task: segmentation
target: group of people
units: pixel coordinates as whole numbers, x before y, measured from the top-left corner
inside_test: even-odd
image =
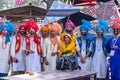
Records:
[[[89,35],[89,30],[93,29],[93,25],[88,21],[83,19],[82,21],[82,25],[79,26],[80,36],[77,36],[74,32],[75,27],[74,23],[70,20],[67,21],[65,25],[64,30],[62,30],[62,27],[56,22],[55,22],[51,24],[48,22],[48,24],[44,26],[39,30],[39,29],[36,23],[32,20],[27,21],[26,23],[19,26],[19,29],[17,33],[13,34],[14,33],[14,29],[12,23],[8,22],[0,27],[1,34],[0,37],[0,45],[1,43],[0,50],[0,77],[3,77],[8,76],[9,68],[11,68],[12,72],[11,76],[12,75],[24,74],[25,73],[34,72],[39,73],[43,71],[52,71],[57,70],[56,66],[59,65],[57,61],[61,62],[60,61],[59,59],[64,58],[68,59],[73,60],[73,61],[77,67],[81,67],[81,70],[86,71],[93,71],[97,73],[97,79],[100,80],[104,80],[106,79],[107,69],[107,57],[110,57],[110,61],[111,75],[112,80],[120,80],[120,51],[120,38],[119,34],[120,30],[120,19],[116,18],[112,27],[111,27],[114,35],[109,40],[105,34],[104,36],[104,32],[108,30],[109,28],[108,24],[103,20],[98,20],[98,23],[94,29],[97,35],[96,37],[93,37]]]

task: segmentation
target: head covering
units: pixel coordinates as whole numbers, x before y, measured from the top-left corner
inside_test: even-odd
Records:
[[[51,25],[49,29],[50,29],[50,33],[52,30],[56,32],[57,35],[58,30],[56,26],[53,24],[52,23],[52,27]]]
[[[74,23],[70,20],[68,20],[65,25],[65,27],[66,29],[69,25],[74,31],[75,27]]]
[[[103,26],[99,24],[100,25],[96,26],[96,33],[100,28],[104,33],[105,29],[104,26]]]
[[[48,33],[49,33],[49,29],[47,25],[46,25],[42,27],[41,26],[40,32],[45,31]]]
[[[59,23],[55,22],[52,24],[57,27],[57,34],[61,34],[62,32],[62,27]]]
[[[82,24],[89,26],[87,27],[91,29],[92,29],[92,24],[88,21],[84,19],[81,20]]]
[[[9,27],[10,32],[9,30],[10,34],[14,34],[15,28],[13,23],[12,22],[8,22],[6,23]]]
[[[113,28],[118,28],[120,32],[120,23],[114,23],[112,27]]]
[[[103,26],[106,31],[110,28],[109,27],[106,21],[104,20],[99,20],[99,24]]]
[[[34,31],[35,30],[36,33],[38,29],[39,29],[37,24],[32,20],[28,20],[30,21],[26,22],[26,30],[30,31],[31,27]]]
[[[84,25],[81,25],[79,29],[80,31],[80,33],[83,29],[86,30],[87,33],[89,31],[89,27],[88,26],[83,24]]]
[[[26,27],[26,25],[25,24],[22,24],[19,26],[19,30],[27,28]]]
[[[64,37],[67,36],[71,39],[72,39],[71,35],[65,32],[61,34],[60,39],[63,43],[64,41]]]
[[[9,32],[10,31],[10,27],[6,24],[5,24],[0,27],[0,31],[4,30],[5,29]],[[8,44],[6,43],[10,42],[10,34],[6,34],[6,38],[5,43]]]

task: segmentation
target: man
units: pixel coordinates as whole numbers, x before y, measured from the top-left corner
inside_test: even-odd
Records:
[[[108,52],[108,56],[110,56],[110,62],[111,76],[111,80],[120,80],[120,38],[119,34],[120,30],[120,22],[119,24],[120,21],[117,21],[116,23],[115,21],[112,27],[113,32],[114,36],[110,38],[108,42],[106,47],[107,47]]]
[[[19,30],[18,33],[16,33],[12,40],[11,49],[11,54],[13,63],[12,66],[12,75],[24,74],[25,72],[25,58],[24,51],[25,37],[25,25],[24,24],[19,26]]]
[[[77,39],[80,49],[80,53],[82,54],[82,58],[80,58],[81,62],[80,60],[79,65],[80,65],[82,70],[85,71],[90,71],[91,69],[91,61],[90,57],[91,49],[91,42],[92,38],[90,37],[88,33],[89,29],[89,27],[87,25],[83,24],[80,26],[80,29],[81,37],[77,37]]]
[[[57,36],[58,33],[57,26],[56,26],[53,24],[49,27],[50,31],[49,29],[50,33],[49,39],[46,39],[45,41],[44,48],[45,48],[43,52],[43,56],[45,61],[44,64],[45,71],[52,71],[56,70],[56,64],[57,54],[58,48],[59,44],[58,46],[59,42],[60,42],[58,37]]]
[[[8,24],[5,24],[1,26],[0,29],[0,30],[2,33],[0,36],[0,45],[1,43],[0,48],[0,52],[1,50],[0,55],[0,78],[3,77],[4,77],[8,76],[9,66],[8,61],[10,58],[10,51],[9,53],[10,49],[10,42],[11,44],[10,39],[10,34],[8,34],[12,32],[10,31],[14,31],[13,27],[12,29],[10,25],[9,27]]]
[[[36,23],[32,20],[28,20],[30,21],[26,22],[26,29],[28,33],[27,34],[25,38],[25,47],[24,45],[25,49],[25,53],[24,51],[25,55],[26,67],[26,72],[29,72],[27,73],[31,72],[35,72],[40,73],[41,71],[41,60],[40,62],[41,56],[41,47],[40,43],[41,45],[41,40],[36,33],[38,29],[38,27]]]
[[[104,32],[106,30],[107,29],[106,25],[103,26],[103,22],[105,23],[107,22],[101,21],[100,20],[98,26],[96,26],[96,29],[97,37],[94,37],[92,41],[92,48],[93,46],[92,51],[92,71],[98,72],[97,73],[97,80],[105,80],[106,76],[107,66],[106,68],[107,63],[106,54],[107,53],[106,50],[107,37],[105,37]],[[106,27],[106,29],[105,28]]]

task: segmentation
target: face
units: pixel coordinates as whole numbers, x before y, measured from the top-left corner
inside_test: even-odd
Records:
[[[30,29],[30,33],[29,31],[30,35],[34,35],[35,33],[36,32],[32,29]]]
[[[118,35],[119,33],[119,29],[117,28],[113,28],[113,31],[114,35]]]
[[[65,43],[69,43],[70,42],[70,38],[66,35],[67,36],[64,36]]]
[[[87,30],[83,29],[82,28],[81,35],[85,36],[87,32],[85,31]]]
[[[51,36],[55,36],[55,34],[56,34],[54,30],[51,30],[50,35]]]
[[[97,35],[100,36],[102,35],[103,31],[99,28],[97,31]]]
[[[25,33],[25,29],[20,29],[19,31],[21,35],[24,35]]]
[[[42,33],[41,31],[42,37],[46,37],[47,36],[47,32],[46,31],[42,31]]]
[[[66,29],[67,32],[71,32],[73,30],[69,24]]]
[[[2,32],[3,35],[5,35],[9,32],[5,29],[3,29]]]

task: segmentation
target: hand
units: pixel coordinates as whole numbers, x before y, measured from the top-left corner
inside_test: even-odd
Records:
[[[118,49],[118,46],[113,46],[113,49],[116,50]]]
[[[17,62],[15,61],[17,60],[15,56],[13,59],[12,57],[12,61],[15,62]]]
[[[44,61],[42,57],[41,56],[40,62],[41,64],[45,62]]]
[[[86,62],[84,58],[81,58],[80,61],[81,63],[85,63]]]
[[[47,61],[44,62],[46,63],[44,64],[49,65],[49,62]]]
[[[65,58],[68,56],[64,54],[61,56]]]
[[[53,57],[54,56],[56,55],[56,52],[53,52],[51,53]]]

